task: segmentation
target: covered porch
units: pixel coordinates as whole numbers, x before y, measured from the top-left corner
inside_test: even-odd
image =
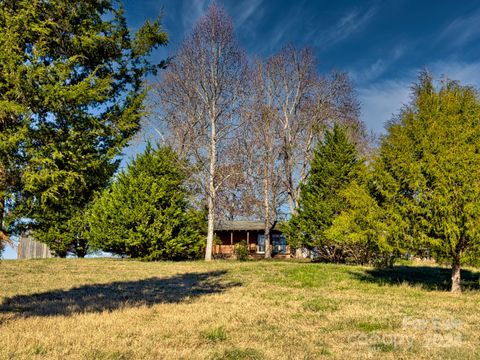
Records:
[[[264,229],[264,223],[260,221],[220,221],[215,224],[215,232],[216,242],[213,251],[214,256],[218,258],[229,258],[234,256],[235,246],[241,243],[245,243],[252,258],[262,258],[265,252]],[[279,229],[275,226],[271,231],[271,242],[272,256],[278,258],[285,258],[290,256],[290,248],[286,243],[285,239]]]

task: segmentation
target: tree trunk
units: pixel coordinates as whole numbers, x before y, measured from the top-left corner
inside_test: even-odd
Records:
[[[209,197],[208,206],[208,219],[207,238],[206,247],[205,260],[208,261],[212,260],[213,241],[214,229],[214,218],[212,201]]]
[[[0,238],[3,234],[4,226],[4,222],[5,204],[5,198],[2,194],[0,197]]]
[[[83,258],[87,255],[88,251],[88,241],[84,239],[80,238],[78,238],[76,243],[74,247],[75,255],[79,258]]]
[[[265,227],[264,241],[265,245],[265,259],[271,259],[272,257],[271,241],[270,239],[271,237],[270,232],[270,228],[268,224]]]
[[[265,170],[264,183],[264,213],[265,219],[264,236],[264,241],[265,251],[264,258],[269,259],[272,257],[271,247],[270,234],[270,218],[269,185],[268,172],[269,171]],[[265,164],[266,168],[269,164]]]
[[[5,196],[1,195],[3,196],[0,196],[0,248],[3,242],[8,242],[8,235],[6,229],[4,228],[5,208]]]
[[[295,216],[297,214],[298,210],[296,206],[294,193],[293,192],[293,187],[289,188],[292,189],[287,192],[288,196],[288,200],[290,209],[290,212],[291,216]],[[304,258],[303,253],[303,245],[295,249],[294,257],[297,259],[302,259]]]
[[[457,258],[453,260],[452,269],[452,273],[451,278],[452,282],[451,287],[451,292],[456,293],[462,292],[461,291],[461,287],[460,282],[461,278],[460,271],[460,260],[461,259]]]
[[[216,133],[215,120],[211,120],[211,132],[210,155],[209,182],[208,199],[208,223],[207,236],[205,258],[206,261],[210,261],[212,258],[213,243],[214,231],[214,221],[215,201],[216,193],[215,182],[216,160],[217,155],[216,140]]]

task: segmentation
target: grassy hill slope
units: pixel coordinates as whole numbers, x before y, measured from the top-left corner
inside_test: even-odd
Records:
[[[50,259],[27,261],[0,261],[0,358],[39,359],[333,359],[430,359],[434,358],[465,359],[480,357],[480,328],[478,273],[466,270],[463,274],[467,291],[460,295],[453,295],[444,290],[448,287],[449,270],[430,266],[402,266],[388,271],[362,267],[275,261],[267,262],[218,262],[152,263],[107,259],[73,260]]]

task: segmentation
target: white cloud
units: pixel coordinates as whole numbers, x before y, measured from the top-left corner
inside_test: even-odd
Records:
[[[182,13],[184,14],[182,20],[184,31],[189,31],[198,20],[206,11],[208,7],[212,0],[191,0],[183,3],[183,9]]]
[[[261,4],[262,4],[262,0],[248,0],[246,1],[239,2],[240,6],[234,8],[231,14],[234,17],[236,26],[238,28],[242,27],[258,10]]]
[[[247,0],[240,2],[236,2],[231,6],[227,6],[221,2],[217,2],[220,6],[225,6],[227,14],[232,17],[235,24],[235,28],[238,30],[248,22],[253,16],[257,14],[262,4],[263,0]],[[215,3],[215,0],[189,0],[183,2],[182,18],[183,32],[185,33],[189,33],[198,20],[206,13],[210,4]]]
[[[427,67],[434,75],[436,79],[445,76],[450,79],[454,80],[458,80],[463,85],[467,85],[474,86],[480,89],[480,62],[473,63],[469,63],[453,60],[455,61],[438,61],[434,63]]]
[[[374,62],[367,66],[361,65],[361,70],[356,69],[350,71],[352,78],[355,82],[360,84],[372,81],[378,78],[384,74],[398,60],[405,54],[407,50],[407,46],[404,44],[398,44],[389,52],[382,58],[376,59]]]
[[[361,115],[362,119],[370,130],[376,133],[382,133],[386,122],[392,119],[393,115],[398,114],[402,106],[408,102],[409,98],[411,79],[405,79],[401,80],[388,80],[375,83],[363,88],[358,89],[359,99],[361,103]]]
[[[292,34],[297,32],[300,27],[300,23],[304,20],[302,16],[305,6],[306,0],[297,1],[295,8],[292,9],[288,17],[277,22],[270,28],[266,34],[262,33],[255,33],[257,30],[253,28],[248,29],[252,34],[252,39],[259,37],[264,41],[258,41],[249,46],[249,52],[256,56],[260,55],[269,56],[273,51],[277,51],[279,47],[289,42],[286,39],[288,34],[291,40]]]
[[[479,26],[480,20],[480,9],[466,16],[456,18],[448,25],[439,37],[439,41],[444,41],[452,46],[457,47],[464,45],[478,39],[480,36],[480,30]]]
[[[348,38],[362,29],[365,25],[369,23],[377,11],[376,7],[371,7],[365,10],[363,9],[351,9],[340,18],[333,27],[322,33],[318,37],[317,43],[325,49]]]
[[[383,133],[385,123],[390,120],[394,115],[398,114],[402,107],[408,103],[410,99],[411,87],[416,80],[419,69],[413,69],[405,73],[407,74],[401,79],[390,79],[373,82],[358,89],[359,99],[361,103],[361,116],[368,128],[376,133]],[[450,79],[459,81],[463,85],[471,85],[480,88],[480,62],[472,63],[467,63],[454,60],[448,61],[439,61],[431,63],[427,68],[433,75],[437,82],[442,76],[446,76]]]

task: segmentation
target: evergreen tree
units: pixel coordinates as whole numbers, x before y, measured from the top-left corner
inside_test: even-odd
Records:
[[[204,250],[205,222],[203,213],[192,208],[188,201],[189,193],[185,187],[188,165],[180,160],[170,148],[166,147],[155,150],[149,145],[144,154],[140,155],[119,174],[110,188],[104,191],[99,198],[95,200],[87,214],[87,235],[90,245],[95,249],[99,249],[121,255],[149,260],[178,260],[199,258]]]
[[[402,238],[401,227],[403,223],[395,209],[387,199],[382,197],[378,190],[378,184],[382,182],[375,162],[372,167],[361,166],[355,179],[339,193],[344,205],[342,211],[335,217],[331,225],[325,232],[325,236],[329,244],[337,250],[338,258],[349,263],[368,264],[379,266],[392,266],[396,256],[402,252],[397,239]]]
[[[133,134],[138,131],[145,91],[143,81],[146,74],[157,70],[163,63],[155,65],[149,64],[148,57],[153,48],[167,43],[167,34],[161,30],[159,21],[145,22],[134,35],[128,30],[122,8],[115,0],[75,1],[71,0],[30,1],[26,0],[5,0],[0,3],[0,221],[7,209],[16,211],[11,215],[18,220],[13,225],[19,230],[21,221],[27,219],[29,226],[34,226],[36,238],[47,243],[60,257],[71,251],[82,257],[86,251],[86,242],[77,229],[76,224],[94,193],[105,186],[118,167],[118,156]]]
[[[426,249],[438,260],[452,262],[452,291],[460,291],[460,267],[464,257],[478,250],[480,242],[480,101],[477,91],[470,87],[461,86],[456,82],[447,80],[442,82],[439,90],[435,89],[430,73],[422,73],[418,85],[414,88],[413,99],[410,105],[404,108],[397,121],[391,123],[388,127],[388,133],[382,141],[380,153],[386,178],[386,183],[390,183],[390,190],[384,193],[390,193],[404,219],[408,220],[410,236],[405,241],[415,251]]]
[[[324,141],[315,149],[310,171],[306,181],[302,186],[298,214],[292,216],[290,220],[285,224],[283,229],[289,244],[295,248],[304,247],[315,250],[320,258],[329,261],[338,261],[341,253],[334,243],[330,242],[325,235],[325,231],[331,226],[334,219],[345,207],[345,203],[342,197],[341,193],[355,177],[358,169],[361,164],[356,148],[348,139],[346,132],[336,124],[332,130],[326,132]]]

